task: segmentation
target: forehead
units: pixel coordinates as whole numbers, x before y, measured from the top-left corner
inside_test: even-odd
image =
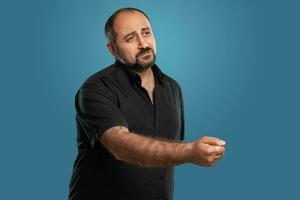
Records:
[[[151,28],[150,23],[146,17],[141,13],[137,11],[125,11],[120,13],[116,16],[116,17],[114,21],[114,29],[117,34],[121,36],[134,31],[139,31],[143,28],[149,27],[150,28]]]

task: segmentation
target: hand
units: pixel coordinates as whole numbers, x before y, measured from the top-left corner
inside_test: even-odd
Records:
[[[191,157],[192,163],[207,167],[212,166],[223,156],[224,156],[225,150],[225,141],[221,140],[217,138],[204,136],[196,141],[191,143]]]

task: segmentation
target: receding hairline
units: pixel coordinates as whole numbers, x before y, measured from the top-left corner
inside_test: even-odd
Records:
[[[146,18],[149,23],[150,27],[151,27],[150,21],[149,20],[147,16],[146,16],[142,13],[138,11],[132,10],[125,11],[125,10],[119,13],[116,14],[118,15],[115,15],[112,25],[112,29],[113,27],[115,34],[116,32],[116,31],[115,27],[117,19],[119,19],[119,16],[123,14],[130,13],[138,13],[142,15]]]
[[[125,13],[139,13],[145,16],[148,21],[151,27],[151,23],[149,18],[142,10],[135,8],[129,7],[125,7],[127,8],[122,8],[114,12],[108,19],[105,25],[105,34],[108,40],[114,40],[114,38],[110,38],[116,36],[116,31],[114,30],[115,20],[120,14]]]
[[[139,10],[131,9],[123,9],[125,10],[120,10],[120,11],[116,13],[114,18],[115,18],[119,15],[125,13],[139,13],[143,15],[149,20],[148,16],[143,12]]]

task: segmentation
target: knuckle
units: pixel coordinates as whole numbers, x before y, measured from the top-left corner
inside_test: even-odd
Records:
[[[206,156],[207,154],[207,156],[211,154],[211,148],[204,148],[203,150],[205,154]]]
[[[225,147],[219,147],[215,150],[219,153],[223,153],[225,149],[223,148]]]
[[[223,148],[218,146],[215,147],[215,152],[217,153],[221,153],[223,150]]]
[[[215,160],[211,157],[208,157],[207,160],[208,164],[212,164],[214,161]]]
[[[203,136],[199,139],[201,140],[205,140],[209,137],[207,136]]]

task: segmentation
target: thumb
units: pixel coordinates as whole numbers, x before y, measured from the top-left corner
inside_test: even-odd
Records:
[[[201,138],[202,142],[210,145],[219,146],[225,146],[226,142],[220,139],[213,137],[203,136],[205,137]]]

